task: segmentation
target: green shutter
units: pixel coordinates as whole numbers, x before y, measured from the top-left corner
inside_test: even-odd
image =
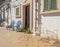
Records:
[[[48,7],[48,0],[44,0],[44,11],[47,11]]]
[[[47,11],[51,10],[51,0],[44,0],[44,11]]]
[[[57,8],[57,0],[44,0],[44,11],[56,10]]]
[[[48,10],[51,10],[51,0],[48,0]]]
[[[52,0],[51,5],[51,9],[53,10],[57,9],[57,0]]]

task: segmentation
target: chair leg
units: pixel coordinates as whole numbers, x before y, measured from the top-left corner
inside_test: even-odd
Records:
[[[19,28],[17,26],[16,29],[17,33],[19,30]]]

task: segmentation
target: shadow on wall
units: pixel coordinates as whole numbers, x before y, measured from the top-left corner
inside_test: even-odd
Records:
[[[3,25],[3,20],[1,14],[0,15],[0,27],[4,26]]]

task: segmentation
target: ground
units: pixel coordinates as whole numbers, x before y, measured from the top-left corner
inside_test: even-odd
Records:
[[[33,36],[33,35],[20,32],[19,32],[8,30],[4,27],[0,27],[0,47],[60,47],[60,44],[59,46],[60,43],[53,43],[55,42],[55,41],[51,39],[48,40],[47,38],[43,38],[39,36]]]

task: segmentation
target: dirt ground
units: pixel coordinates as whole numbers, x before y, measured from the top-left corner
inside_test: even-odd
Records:
[[[5,29],[7,28],[1,27],[0,28],[0,47],[60,47],[60,43],[55,42],[55,40],[44,38],[43,38],[39,36],[33,36],[33,35],[20,32],[18,32]]]

